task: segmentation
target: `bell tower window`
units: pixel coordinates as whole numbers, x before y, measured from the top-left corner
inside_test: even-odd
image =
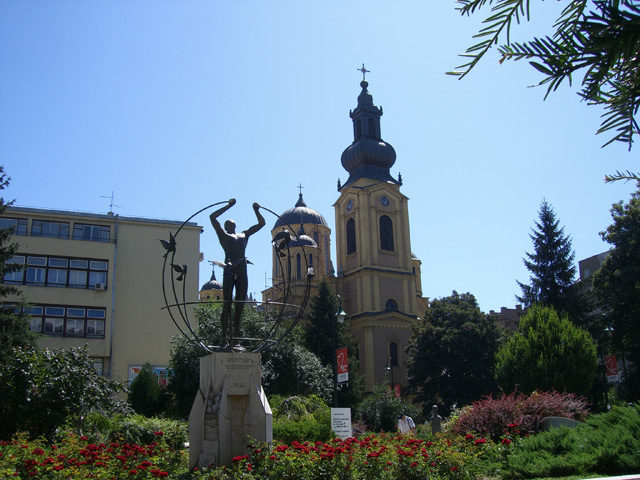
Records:
[[[347,252],[346,250],[347,255],[351,254],[356,252],[356,231],[355,220],[351,217],[346,224],[346,242]]]
[[[355,127],[356,131],[355,132],[355,139],[357,140],[361,138],[362,134],[362,120],[360,119],[359,118],[356,122]]]
[[[393,223],[390,217],[386,215],[381,216],[379,221],[380,233],[380,246],[381,250],[388,251],[394,251],[393,227]]]
[[[376,129],[376,123],[374,118],[368,118],[368,136],[376,138],[378,137]]]

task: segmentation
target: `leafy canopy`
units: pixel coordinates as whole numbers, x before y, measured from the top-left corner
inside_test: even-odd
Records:
[[[493,373],[494,356],[502,340],[502,334],[493,317],[482,313],[474,296],[469,293],[460,294],[453,290],[452,295],[432,301],[421,322],[414,329],[408,348],[409,356],[408,364],[409,390],[417,395],[417,400],[424,402],[425,414],[436,403],[445,415],[456,405],[461,406],[466,405],[496,390],[496,385]]]
[[[554,309],[534,304],[520,320],[517,334],[510,338],[505,345],[500,348],[496,355],[495,373],[497,382],[505,392],[519,391],[525,393],[530,393],[537,390],[567,392],[582,395],[588,392],[593,381],[597,365],[596,347],[589,333],[575,326],[566,316],[560,318]]]
[[[568,2],[553,26],[555,31],[551,36],[535,37],[531,40],[520,43],[511,41],[511,29],[514,24],[531,20],[530,0],[458,0],[462,5],[459,9],[462,15],[470,15],[490,4],[490,14],[483,22],[483,27],[475,37],[480,41],[467,49],[463,56],[468,61],[449,74],[458,75],[460,79],[468,74],[494,45],[499,45],[500,61],[526,59],[544,78],[537,84],[548,86],[545,98],[565,81],[571,85],[575,75],[582,75],[580,97],[592,105],[601,105],[604,109],[602,124],[597,133],[608,133],[612,136],[604,146],[616,141],[627,143],[630,150],[635,136],[640,132],[635,117],[638,110],[640,95],[640,75],[636,66],[640,52],[640,8],[634,0],[577,0]]]
[[[619,202],[613,205],[611,211],[613,222],[601,235],[613,248],[600,269],[594,276],[593,282],[597,297],[606,313],[605,319],[613,329],[613,340],[619,352],[624,352],[629,359],[625,390],[630,400],[637,400],[640,396],[640,373],[638,369],[640,362],[640,304],[640,190],[633,193],[628,203]]]
[[[15,433],[21,431],[27,432],[34,438],[41,435],[51,437],[59,427],[70,421],[76,429],[81,429],[85,418],[93,410],[106,415],[122,410],[122,405],[114,398],[114,394],[125,389],[121,385],[103,376],[94,368],[86,346],[83,348],[72,348],[68,350],[40,350],[30,347],[24,349],[16,348],[8,361],[0,365],[0,419],[0,439],[7,440]]]

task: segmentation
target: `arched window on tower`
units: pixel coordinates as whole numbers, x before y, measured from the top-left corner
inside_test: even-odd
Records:
[[[358,119],[356,123],[356,140],[362,137],[362,123],[361,119]]]
[[[380,246],[381,250],[390,251],[394,251],[393,226],[391,218],[386,215],[381,216],[379,221],[380,229]]]
[[[398,346],[396,342],[391,342],[389,345],[389,362],[391,367],[396,367],[399,365],[398,362]]]
[[[388,299],[386,302],[385,306],[385,310],[388,311],[396,311],[398,310],[398,306],[396,301],[393,299]]]
[[[346,250],[347,255],[351,254],[356,252],[356,231],[355,220],[351,217],[346,224],[346,242],[347,252]]]
[[[301,264],[301,256],[299,252],[296,256],[296,271],[297,277],[296,277],[299,281],[302,277],[301,272],[302,265]]]
[[[376,129],[376,124],[375,119],[369,117],[368,122],[368,136],[376,138],[378,137]]]

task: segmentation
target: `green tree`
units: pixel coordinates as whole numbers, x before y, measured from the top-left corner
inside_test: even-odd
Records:
[[[87,347],[53,351],[48,349],[38,350],[32,347],[14,349],[14,353],[8,361],[0,365],[0,419],[0,439],[8,441],[15,432],[24,431],[35,437],[42,435],[49,437],[55,433],[56,429],[69,422],[78,430],[82,428],[85,417],[92,411],[97,411],[107,414],[122,410],[122,406],[114,399],[114,394],[125,389],[121,385],[99,374],[95,369],[89,356]]]
[[[425,313],[424,318],[414,329],[408,348],[409,357],[408,364],[409,388],[411,392],[416,394],[416,400],[423,403],[425,416],[435,403],[447,415],[455,405],[460,406],[466,405],[496,390],[493,368],[495,354],[503,338],[503,333],[497,325],[493,316],[482,314],[475,298],[471,293],[461,294],[453,291],[451,296],[433,300]]]
[[[464,56],[468,61],[451,73],[462,78],[471,71],[495,43],[506,42],[498,47],[501,61],[526,59],[544,77],[538,85],[547,85],[547,96],[565,81],[571,83],[574,76],[583,74],[579,96],[590,105],[601,105],[605,111],[601,126],[597,133],[610,132],[614,136],[605,145],[618,141],[627,143],[630,149],[635,135],[640,132],[635,118],[640,100],[640,79],[637,66],[637,58],[640,53],[640,9],[634,0],[580,0],[568,2],[554,25],[555,32],[551,36],[537,37],[522,43],[511,42],[511,27],[523,20],[530,21],[530,0],[458,0],[462,5],[459,9],[462,15],[470,15],[487,5],[492,5],[490,16],[484,20],[484,28],[475,36],[481,40],[467,50]],[[637,178],[638,174],[628,172],[628,176]]]
[[[332,375],[336,373],[336,349],[346,347],[348,351],[349,379],[347,388],[340,388],[338,392],[338,404],[342,407],[348,407],[360,401],[364,393],[364,377],[359,374],[359,363],[357,342],[351,331],[348,321],[341,323],[337,322],[336,314],[340,305],[339,299],[327,280],[323,277],[318,286],[318,290],[311,300],[311,305],[304,326],[304,345],[311,352],[317,355],[323,365],[331,367]]]
[[[0,304],[0,363],[4,363],[11,354],[14,347],[24,347],[36,343],[37,337],[29,328],[29,317],[26,313],[27,306],[22,300],[19,305],[9,304],[10,305]],[[20,291],[14,286],[3,282],[6,275],[19,270],[21,266],[9,262],[17,250],[18,246],[17,242],[12,242],[13,228],[0,229],[0,300],[10,295],[19,295]],[[0,166],[0,190],[6,189],[10,180],[4,171],[4,167]],[[0,197],[0,215],[4,214],[6,210],[13,202],[5,202],[4,198]]]
[[[166,396],[165,391],[158,383],[158,378],[153,372],[151,365],[149,363],[145,363],[138,374],[129,386],[128,396],[127,400],[135,412],[149,417],[161,414],[166,404]]]
[[[583,395],[588,392],[593,381],[597,366],[596,348],[590,334],[586,331],[577,327],[564,315],[561,319],[553,308],[534,304],[520,320],[517,333],[506,342],[497,352],[495,369],[496,379],[501,388],[506,392],[518,391],[524,393],[530,393],[536,390],[565,392]]]
[[[526,257],[523,261],[530,273],[529,284],[517,281],[523,295],[515,297],[527,307],[537,303],[551,307],[557,311],[566,313],[578,323],[584,318],[589,310],[585,296],[579,293],[573,282],[576,273],[576,269],[573,263],[575,258],[570,237],[564,235],[564,228],[560,226],[552,207],[547,201],[543,200],[539,213],[539,221],[535,222],[535,228],[530,235],[534,249],[534,253],[526,253]]]
[[[620,353],[624,353],[630,362],[627,362],[628,369],[624,384],[624,390],[629,400],[637,400],[640,396],[640,241],[640,189],[632,194],[628,203],[619,202],[613,205],[611,211],[613,222],[601,235],[604,240],[614,247],[600,269],[594,276],[593,284],[598,298],[603,308],[607,313],[605,321],[613,327],[613,343]]]

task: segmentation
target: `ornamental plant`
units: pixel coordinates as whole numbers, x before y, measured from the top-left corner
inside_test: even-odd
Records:
[[[465,440],[462,436],[452,440],[440,435],[433,441],[400,435],[378,434],[361,438],[335,439],[329,442],[294,442],[290,444],[276,443],[270,449],[263,445],[251,446],[248,454],[236,457],[229,468],[199,470],[194,474],[197,479],[267,479],[274,480],[295,479],[306,480],[329,479],[345,480],[358,479],[392,480],[403,479],[463,479],[476,477],[482,470],[482,459],[487,456],[492,444],[483,438],[474,437],[474,441]]]
[[[570,394],[554,392],[535,392],[530,395],[520,394],[516,392],[493,399],[491,395],[464,408],[457,417],[452,419],[449,424],[449,430],[454,433],[464,435],[472,432],[488,436],[498,442],[505,435],[523,436],[537,433],[540,420],[545,417],[552,416],[559,416],[581,421],[585,419],[588,413],[587,404],[585,399],[574,394]]]
[[[173,478],[186,472],[188,459],[186,452],[182,449],[177,450],[168,446],[164,440],[164,432],[157,430],[154,441],[147,445],[141,445],[125,443],[93,443],[85,436],[79,437],[71,432],[56,444],[49,444],[41,440],[31,441],[23,434],[17,436],[11,441],[0,441],[0,478],[42,478],[58,480],[95,478],[93,479],[142,479]]]

